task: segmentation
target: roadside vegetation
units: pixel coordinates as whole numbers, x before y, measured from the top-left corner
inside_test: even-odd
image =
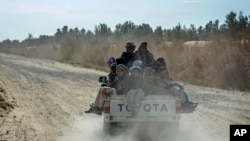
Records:
[[[84,29],[72,28],[65,26],[57,29],[54,35],[41,35],[35,39],[30,33],[24,41],[6,39],[0,42],[0,52],[15,54],[36,58],[50,59],[73,64],[80,66],[104,70],[107,70],[106,61],[109,57],[113,56],[118,58],[125,49],[124,46],[127,41],[132,41],[138,46],[143,41],[147,41],[149,46],[149,50],[153,52],[155,58],[162,57],[166,59],[171,76],[175,79],[194,84],[199,85],[229,89],[250,90],[250,15],[246,16],[241,12],[239,13],[231,12],[225,16],[225,21],[221,24],[219,20],[210,21],[204,26],[197,27],[193,24],[187,27],[179,23],[171,29],[165,29],[159,26],[154,29],[148,24],[144,24],[137,25],[130,21],[127,21],[122,24],[117,24],[113,31],[106,24],[102,23],[96,26],[94,31]]]

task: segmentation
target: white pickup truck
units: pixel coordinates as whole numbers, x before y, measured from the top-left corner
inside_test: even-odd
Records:
[[[141,102],[139,107],[134,111],[130,111],[128,110],[128,106],[127,97],[123,95],[111,95],[111,96],[107,98],[104,104],[104,109],[103,114],[104,120],[103,125],[103,129],[105,133],[112,134],[116,132],[124,129],[128,129],[128,127],[132,127],[139,124],[143,125],[147,124],[154,125],[161,125],[161,126],[165,125],[169,127],[174,127],[178,127],[179,122],[180,118],[180,113],[177,113],[180,111],[181,105],[180,99],[176,97],[171,96],[167,95],[149,95],[144,97]]]

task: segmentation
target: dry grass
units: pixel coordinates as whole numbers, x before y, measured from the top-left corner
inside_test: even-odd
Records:
[[[188,47],[184,47],[182,42],[174,43],[171,45],[161,42],[148,39],[144,39],[148,41],[149,49],[154,55],[155,58],[162,57],[166,59],[170,74],[175,79],[182,80],[189,83],[199,85],[229,89],[236,89],[243,90],[250,89],[250,42],[238,43],[232,43],[225,41],[215,41],[202,47],[197,46]],[[77,64],[81,66],[103,70],[107,71],[106,60],[112,56],[118,58],[125,49],[124,48],[126,41],[122,41],[118,43],[114,44],[107,42],[104,43],[96,41],[87,46],[80,46],[73,40],[67,39],[57,47],[53,46],[39,47],[29,49],[17,49],[7,50],[11,53],[19,54],[31,57],[40,58],[52,59],[74,64]],[[136,45],[139,46],[140,42],[136,42]]]
[[[246,81],[247,89],[250,90],[250,41],[249,43],[250,39],[248,39],[248,40],[244,42],[239,44],[240,43],[238,43],[240,51],[240,55],[241,55],[244,61],[243,61],[244,63],[244,67],[245,65],[243,72],[244,70],[244,73]]]
[[[175,45],[172,47],[166,47],[160,50],[161,54],[167,59],[169,67],[171,73],[174,78],[188,82],[193,84],[200,85],[223,88],[226,89],[233,89],[246,90],[246,77],[247,75],[245,70],[244,57],[241,53],[241,51],[238,44],[234,45],[229,43],[223,42],[214,42],[208,46],[201,47],[197,46],[194,46],[190,48],[186,48],[181,45]]]

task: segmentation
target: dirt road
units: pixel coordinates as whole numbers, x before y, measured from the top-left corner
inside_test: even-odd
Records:
[[[2,107],[0,105],[0,140],[27,141],[39,140],[43,141],[47,140],[51,141],[58,140],[86,140],[97,141],[102,140],[101,127],[102,129],[102,117],[95,115],[88,115],[83,112],[94,99],[100,85],[97,81],[100,75],[104,75],[107,73],[90,69],[75,67],[70,65],[64,64],[49,60],[38,60],[12,55],[0,54],[0,100]],[[201,87],[182,83],[191,100],[199,102],[199,106],[193,114],[182,115],[180,125],[180,130],[175,141],[229,141],[229,124],[250,124],[250,93],[245,92],[221,90],[213,88]],[[121,136],[110,140],[115,140],[119,141],[133,139],[126,136]]]

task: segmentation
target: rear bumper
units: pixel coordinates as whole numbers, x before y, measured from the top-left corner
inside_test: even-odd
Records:
[[[180,115],[178,114],[173,116],[155,117],[135,117],[137,116],[131,117],[132,116],[128,117],[125,117],[111,116],[108,114],[104,114],[104,122],[112,123],[113,122],[128,123],[178,123],[180,119]]]
[[[143,137],[147,136],[152,137],[156,136],[150,132],[153,130],[155,133],[159,133],[160,136],[169,134],[170,135],[174,135],[175,132],[178,131],[179,125],[180,115],[176,115],[176,116],[171,118],[167,117],[156,118],[152,118],[146,117],[148,118],[130,117],[131,118],[125,117],[126,118],[118,117],[113,117],[108,114],[104,114],[103,129],[104,133],[106,134],[113,135],[121,133],[123,133],[126,131],[132,130],[135,134]],[[163,134],[161,133],[164,132]]]

